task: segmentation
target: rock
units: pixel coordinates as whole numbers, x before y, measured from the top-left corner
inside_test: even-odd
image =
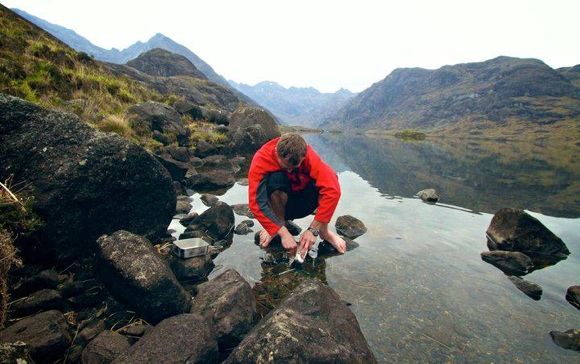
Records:
[[[191,171],[193,167],[190,164],[175,160],[170,156],[166,154],[160,155],[155,155],[155,157],[167,170],[171,176],[174,181],[181,181],[186,178],[187,173]]]
[[[500,251],[493,251],[491,252],[482,252],[481,255],[482,260],[495,266],[507,274],[520,276],[529,273],[533,268],[533,263],[530,257],[520,252]]]
[[[285,226],[291,234],[291,235],[296,236],[300,234],[302,230],[302,228],[300,227],[292,221],[288,220],[287,222],[286,220]]]
[[[220,199],[216,196],[212,194],[207,193],[205,194],[201,194],[200,198],[202,202],[205,206],[211,207],[215,205],[219,200]]]
[[[174,160],[179,161],[185,163],[189,163],[191,155],[190,156],[190,151],[187,147],[182,147],[170,146],[165,148],[165,152],[166,150],[171,156]]]
[[[194,155],[195,157],[202,158],[215,154],[219,153],[218,152],[217,148],[213,145],[205,141],[201,140],[200,139],[195,146]]]
[[[255,125],[243,128],[230,129],[229,139],[231,140],[228,145],[228,149],[231,153],[235,154],[250,155],[254,153],[265,143],[271,139],[267,137],[267,134],[262,126],[258,125]]]
[[[318,362],[333,363],[377,363],[361,331],[355,316],[332,289],[315,280],[307,280],[299,285],[280,305],[260,322],[243,340],[234,350],[227,359],[225,363],[270,362],[279,362],[290,361],[298,363]]]
[[[95,241],[100,235],[121,229],[126,229],[153,239],[163,235],[173,215],[175,207],[175,195],[170,177],[165,169],[144,149],[112,133],[97,132],[73,115],[48,111],[20,99],[0,94],[0,180],[4,180],[13,173],[15,181],[26,181],[25,193],[35,197],[34,208],[44,224],[36,234],[40,241],[42,256],[58,255],[64,258],[75,259],[92,252],[96,248]]]
[[[147,333],[147,332],[153,328],[152,326],[144,323],[140,323],[136,324],[133,324],[118,331],[126,335],[132,336],[135,337],[140,337]]]
[[[50,289],[46,289],[35,292],[22,300],[16,302],[10,307],[11,311],[14,311],[16,317],[23,317],[43,311],[54,310],[61,310],[64,306],[64,301],[58,291]]]
[[[488,247],[492,250],[516,251],[521,252],[531,257],[549,261],[553,263],[565,258],[570,252],[562,240],[555,235],[538,220],[522,210],[518,209],[505,208],[500,210],[494,215],[486,233],[488,240]]]
[[[118,300],[124,302],[150,322],[158,322],[162,319],[188,311],[191,304],[191,297],[180,285],[173,273],[161,258],[157,256],[150,242],[144,238],[125,231],[118,231],[111,235],[104,235],[98,239],[99,253],[99,267],[98,271],[105,285]]]
[[[195,218],[199,216],[199,214],[195,212],[191,212],[184,217],[179,220],[180,224],[184,226],[188,226]]]
[[[57,288],[62,297],[66,299],[67,298],[78,295],[91,288],[98,286],[96,280],[90,279],[91,280],[79,281],[69,281],[64,283]]]
[[[234,172],[230,170],[218,169],[214,169],[210,170],[200,171],[199,172],[190,176],[185,180],[185,184],[189,187],[196,190],[214,190],[233,186],[235,183],[235,179],[233,173]]]
[[[229,131],[229,127],[225,125],[219,124],[220,125],[216,125],[214,129],[215,132],[223,134],[227,134]]]
[[[229,269],[210,281],[198,286],[198,293],[193,303],[191,312],[201,314],[213,320],[219,347],[223,349],[231,348],[237,345],[250,330],[257,321],[256,302],[250,285],[234,270]]]
[[[248,217],[252,219],[255,217],[250,209],[248,204],[233,204],[235,205],[231,205],[233,209],[234,212],[239,215]]]
[[[237,183],[242,186],[249,186],[249,182],[248,178],[242,178],[238,180]]]
[[[435,203],[439,200],[439,196],[436,190],[434,189],[427,189],[417,192],[417,196],[426,202],[430,202]]]
[[[188,214],[190,211],[192,207],[190,198],[187,196],[179,196],[177,197],[176,210],[176,214]]]
[[[174,180],[173,183],[174,190],[176,195],[185,195],[187,194],[185,190],[181,184],[180,182]]]
[[[174,103],[173,107],[174,107],[176,111],[183,115],[188,115],[194,120],[199,120],[203,119],[203,114],[201,108],[190,101],[184,100],[179,100]]]
[[[218,357],[218,347],[213,326],[209,320],[198,314],[182,314],[164,320],[148,332],[136,343],[112,363],[217,363]]]
[[[520,278],[516,276],[508,276],[509,279],[518,289],[531,298],[535,300],[540,300],[543,292],[541,287],[538,285],[527,281]]]
[[[339,254],[335,248],[328,242],[328,241],[324,240],[319,244],[319,256],[322,257],[330,256],[334,255]],[[344,240],[346,244],[346,251],[351,251],[359,247],[358,243],[346,237],[343,237]]]
[[[234,233],[238,235],[246,235],[252,232],[253,231],[246,221],[252,221],[250,220],[246,220],[237,225],[234,230]]]
[[[13,290],[13,294],[17,296],[23,296],[36,291],[43,289],[53,289],[57,287],[59,283],[58,273],[52,269],[42,271],[38,274],[24,280],[14,286]]]
[[[127,65],[142,72],[152,76],[163,77],[167,77],[185,75],[204,80],[208,78],[199,70],[184,56],[161,48],[154,48],[141,54],[137,57],[127,62]]]
[[[84,346],[96,337],[106,329],[105,322],[102,320],[95,320],[89,322],[79,333],[76,339],[75,338],[75,343]]]
[[[550,335],[555,344],[565,349],[574,350],[580,352],[580,329],[571,329],[564,332],[552,331],[551,330]]]
[[[189,162],[192,166],[197,167],[201,167],[203,164],[203,162],[201,158],[195,157],[190,157],[190,162]]]
[[[110,363],[122,353],[129,349],[130,345],[128,340],[124,336],[108,330],[105,330],[90,342],[82,352],[82,364],[101,364]]]
[[[32,363],[32,360],[30,356],[29,349],[27,344],[21,341],[17,341],[13,343],[0,343],[0,363],[14,363],[21,364]]]
[[[280,136],[280,132],[277,124],[273,117],[264,110],[262,109],[250,107],[240,107],[231,115],[229,126],[230,130],[243,129],[257,125],[263,128],[265,140],[264,142]]]
[[[566,300],[571,304],[578,309],[580,309],[580,285],[575,285],[577,286],[572,286],[567,289],[566,296]]]
[[[191,231],[201,231],[208,235],[214,241],[224,239],[231,235],[234,228],[235,219],[232,208],[224,202],[219,201],[192,221],[190,225],[186,228],[186,232]]]
[[[231,168],[231,164],[229,160],[223,155],[212,155],[202,159],[203,165],[205,167],[226,167]]]
[[[151,138],[156,141],[157,141],[165,146],[169,145],[172,143],[173,139],[168,135],[164,134],[157,130],[153,131]]]
[[[169,137],[172,143],[177,141],[181,147],[189,145],[189,138],[190,132],[184,125],[181,120],[179,113],[169,106],[162,103],[151,101],[136,105],[130,108],[127,113],[131,127],[135,130],[138,135],[150,136],[155,130]]]
[[[169,259],[171,268],[179,280],[193,281],[193,283],[198,282],[206,278],[213,269],[215,265],[209,254],[207,255],[183,259],[173,254]]]
[[[22,319],[4,330],[0,331],[0,342],[9,343],[19,341],[26,343],[29,348],[30,355],[35,362],[51,362],[61,358],[70,345],[71,338],[68,332],[68,325],[63,314],[57,310],[52,310]]]
[[[367,232],[367,229],[363,222],[352,216],[348,215],[344,215],[337,218],[335,225],[338,234],[345,236],[351,239],[354,239],[362,235]]]

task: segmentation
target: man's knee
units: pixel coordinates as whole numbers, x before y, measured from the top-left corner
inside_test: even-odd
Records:
[[[275,190],[277,191],[273,191],[270,195],[270,198],[272,202],[276,202],[286,204],[286,203],[288,199],[288,195],[285,191],[279,190]]]

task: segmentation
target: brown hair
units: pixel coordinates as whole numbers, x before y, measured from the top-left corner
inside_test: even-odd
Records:
[[[293,166],[297,166],[301,159],[306,156],[307,145],[304,139],[299,134],[295,133],[284,133],[281,137],[277,144],[277,152],[279,157],[283,159],[287,159],[289,163]]]

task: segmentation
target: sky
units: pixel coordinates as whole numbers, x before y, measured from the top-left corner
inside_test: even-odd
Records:
[[[344,0],[168,0],[161,1],[105,0],[94,1],[76,0],[0,0],[1,4],[10,8],[18,8],[45,20],[72,29],[99,47],[124,49],[137,41],[145,41],[157,33],[161,33],[186,46],[214,68],[216,72],[228,79],[252,85],[265,80],[276,82],[286,87],[314,87],[323,92],[334,92],[342,87],[358,93],[384,78],[397,67],[420,67],[432,69],[451,64],[482,61],[502,55],[526,58],[538,58],[555,68],[580,64],[580,0],[493,0],[481,1],[459,0],[404,1]]]

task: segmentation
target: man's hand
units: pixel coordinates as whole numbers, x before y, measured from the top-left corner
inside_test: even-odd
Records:
[[[306,254],[310,249],[315,242],[316,238],[310,230],[305,230],[301,235],[300,241],[299,244],[299,251],[301,252],[301,256],[304,258]]]
[[[280,235],[281,239],[282,246],[287,250],[290,251],[296,251],[297,246],[296,242],[294,238],[290,233],[284,225],[283,227],[279,229],[278,234]]]
[[[328,229],[328,224],[321,224],[320,229],[320,237],[324,240],[328,241],[339,253],[344,254],[346,251],[346,242],[340,236],[333,232]]]

